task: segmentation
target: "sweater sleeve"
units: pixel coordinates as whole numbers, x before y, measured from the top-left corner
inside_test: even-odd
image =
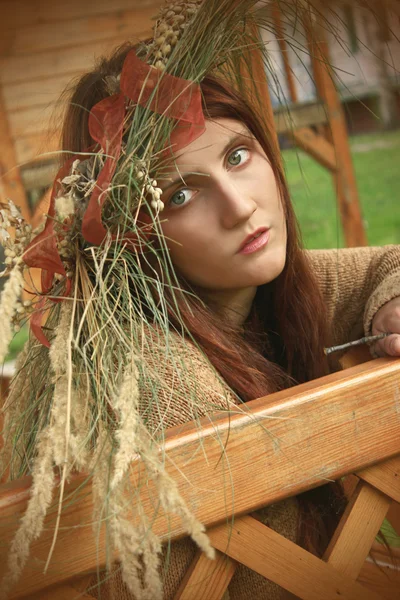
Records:
[[[349,248],[336,250],[323,250],[307,251],[326,303],[327,317],[331,326],[333,344],[341,344],[358,338],[364,335],[371,335],[372,322],[376,313],[385,303],[400,295],[400,245],[376,247]]]

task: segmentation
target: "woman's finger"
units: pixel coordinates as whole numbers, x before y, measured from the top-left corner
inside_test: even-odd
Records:
[[[392,334],[380,340],[374,344],[371,348],[373,354],[379,357],[390,356],[400,356],[400,334]]]

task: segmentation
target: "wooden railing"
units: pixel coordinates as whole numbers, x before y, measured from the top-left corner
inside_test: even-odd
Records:
[[[221,598],[238,561],[275,582],[300,598],[321,600],[331,598],[370,600],[385,597],[357,580],[379,529],[389,509],[398,523],[400,493],[400,448],[400,360],[378,359],[248,403],[245,407],[249,413],[221,414],[203,422],[200,429],[192,423],[169,430],[166,441],[167,470],[177,481],[181,493],[198,518],[207,526],[212,543],[219,552],[216,563],[198,555],[178,595],[179,599]],[[96,538],[92,531],[92,502],[90,486],[83,486],[81,477],[69,483],[67,494],[71,501],[65,504],[56,546],[48,572],[42,575],[54,531],[57,497],[46,519],[44,533],[31,547],[31,558],[10,598],[32,597],[47,587],[63,584],[61,589],[68,590],[67,581],[105,565],[104,530]],[[248,515],[254,510],[348,474],[356,474],[357,482],[346,511],[323,559],[317,558]],[[0,577],[4,576],[7,560],[7,548],[28,501],[30,478],[1,486],[0,492],[1,537],[0,556]],[[159,512],[154,522],[154,531],[165,539],[170,532],[175,540],[185,534],[180,521]],[[141,489],[141,498],[146,511],[152,515],[151,495],[154,491],[151,486]],[[138,461],[133,465],[132,485],[140,476],[144,466]],[[215,583],[205,596],[204,580]],[[226,525],[226,517],[236,515],[233,525]],[[214,576],[204,579],[204,570],[208,567]],[[196,586],[200,573],[202,586]],[[54,594],[47,598],[67,597]],[[203,450],[199,453],[199,436]],[[222,553],[231,557],[228,562]]]

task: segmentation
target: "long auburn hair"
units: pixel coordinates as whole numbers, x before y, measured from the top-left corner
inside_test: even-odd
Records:
[[[245,98],[221,80],[206,77],[201,84],[204,115],[209,119],[228,118],[243,122],[261,145],[273,170],[283,205],[287,229],[287,250],[286,263],[282,272],[273,282],[259,287],[249,316],[243,326],[237,327],[227,321],[223,322],[212,308],[195,295],[187,294],[180,304],[180,315],[189,331],[213,365],[233,391],[245,402],[296,384],[320,377],[329,372],[323,350],[328,341],[329,333],[327,329],[323,299],[307,257],[302,248],[299,230],[280,159],[272,143],[273,136],[267,124]],[[109,59],[103,58],[93,71],[82,76],[72,90],[67,90],[69,97],[62,133],[62,148],[69,153],[83,152],[93,144],[88,128],[88,113],[95,104],[107,96],[106,77],[120,74],[126,54],[135,46],[127,43],[117,49]],[[298,543],[317,555],[322,555],[337,525],[346,503],[343,488],[339,482],[334,482],[299,495],[300,513]],[[189,289],[190,285],[181,277],[182,289]],[[171,324],[179,329],[171,312]],[[62,154],[63,161],[69,154]]]

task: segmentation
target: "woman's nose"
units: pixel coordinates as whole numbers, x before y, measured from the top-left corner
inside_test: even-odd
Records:
[[[219,182],[218,189],[220,216],[222,226],[227,229],[231,229],[235,227],[239,224],[249,219],[256,209],[257,205],[252,196],[249,189],[244,185],[240,185],[231,179],[227,178]]]

